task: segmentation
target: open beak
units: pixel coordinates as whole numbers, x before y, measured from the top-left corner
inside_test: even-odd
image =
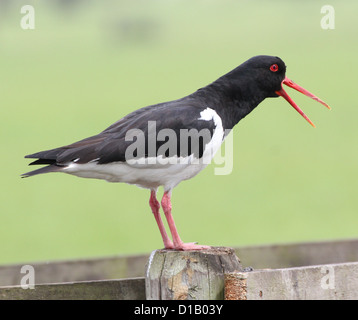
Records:
[[[282,82],[282,84],[284,84],[296,90],[313,99],[327,107],[329,109],[331,109],[328,105],[316,96],[300,86],[296,84],[291,80],[289,78],[285,77],[285,78]],[[315,126],[313,123],[306,115],[297,105],[290,97],[283,88],[282,86],[280,90],[275,92],[277,95],[281,96],[290,103],[297,112],[303,116],[314,128]]]

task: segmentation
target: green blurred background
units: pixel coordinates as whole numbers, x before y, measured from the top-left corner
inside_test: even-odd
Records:
[[[20,180],[20,174],[29,171],[23,155],[68,144],[99,132],[131,111],[147,105],[179,98],[209,83],[251,57],[259,54],[278,55],[286,62],[288,77],[317,95],[332,106],[331,111],[291,89],[286,90],[317,126],[315,130],[283,99],[267,99],[234,129],[234,169],[230,175],[216,176],[212,165],[190,181],[182,182],[173,192],[173,213],[182,240],[217,246],[233,246],[349,238],[358,237],[358,200],[357,99],[358,1],[329,1],[335,10],[335,30],[323,30],[320,23],[323,16],[321,8],[327,1],[293,1],[153,0],[97,1],[1,0],[0,5],[0,92],[1,118],[0,263],[26,262],[149,252],[162,246],[161,238],[148,204],[149,191],[132,186],[79,178],[63,174],[50,174]],[[20,8],[27,3],[35,7],[35,30],[22,30]]]

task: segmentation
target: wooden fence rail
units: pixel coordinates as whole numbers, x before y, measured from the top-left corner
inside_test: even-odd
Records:
[[[358,262],[348,263],[321,265],[281,269],[261,270],[243,273],[226,274],[226,286],[225,299],[230,300],[349,300],[358,300]]]
[[[235,252],[240,259],[243,268],[238,274],[234,272],[225,274],[226,285],[225,298],[230,299],[358,299],[358,239],[346,240],[259,246],[234,248]],[[146,299],[145,290],[145,267],[150,254],[144,255],[111,257],[65,261],[58,261],[47,263],[28,263],[0,266],[0,299],[127,299],[136,300]],[[24,289],[20,285],[24,274],[20,271],[24,264],[32,266],[35,271],[35,289]],[[245,272],[245,267],[253,267],[255,271]]]

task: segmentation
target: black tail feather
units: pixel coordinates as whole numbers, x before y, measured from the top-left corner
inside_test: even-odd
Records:
[[[21,177],[24,178],[40,174],[59,171],[65,166],[56,164],[56,158],[59,153],[64,149],[61,148],[58,148],[54,149],[43,151],[28,155],[25,156],[25,158],[39,158],[28,165],[49,165],[33,171],[32,171],[22,174]]]
[[[35,175],[40,174],[52,172],[56,172],[61,170],[65,166],[60,166],[53,164],[50,165],[36,170],[25,173],[20,176],[23,178],[30,177]]]
[[[29,165],[42,165],[47,164],[49,165],[56,164],[56,160],[50,159],[40,159],[36,160],[30,163]]]
[[[40,159],[36,161],[39,161],[44,160],[55,161],[55,160],[59,154],[65,150],[64,148],[58,148],[54,149],[43,151],[28,155],[25,156],[25,158],[37,158]],[[45,163],[35,163],[38,164],[47,164]]]

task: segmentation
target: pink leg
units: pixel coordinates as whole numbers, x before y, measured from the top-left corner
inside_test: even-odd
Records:
[[[151,190],[151,194],[149,202],[151,208],[155,218],[158,226],[166,249],[173,249],[174,247],[173,243],[169,238],[167,234],[161,218],[160,215],[159,208],[160,210],[160,205],[157,199],[156,198],[156,192],[155,190]]]
[[[174,247],[174,249],[179,250],[199,250],[208,249],[211,247],[202,245],[197,245],[194,243],[183,243],[183,242],[180,238],[171,213],[172,206],[171,205],[170,191],[166,191],[164,194],[161,202],[162,206],[164,212],[172,235]]]

